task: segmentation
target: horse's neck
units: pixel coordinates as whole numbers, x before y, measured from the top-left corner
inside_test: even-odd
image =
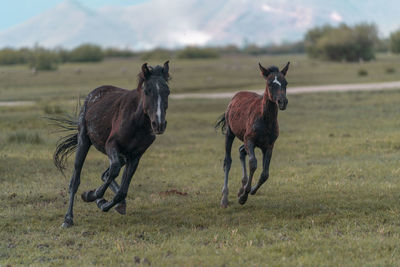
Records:
[[[141,95],[136,92],[139,95],[132,95],[132,99],[127,100],[130,101],[135,102],[137,103],[136,108],[134,112],[130,112],[130,121],[135,125],[139,125],[143,124],[143,125],[147,124],[147,123],[149,119],[147,115],[145,113],[143,109],[143,103]],[[133,90],[132,93],[134,92]]]
[[[263,96],[262,105],[262,116],[265,120],[272,121],[277,119],[278,109],[278,107],[276,103],[269,100],[267,89],[266,90]]]

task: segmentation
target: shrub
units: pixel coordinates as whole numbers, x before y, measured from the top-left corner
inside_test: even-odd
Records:
[[[56,48],[55,51],[55,53],[57,53],[59,57],[59,59],[61,63],[65,63],[71,61],[70,58],[70,53],[72,53],[68,50],[61,48]]]
[[[375,58],[375,47],[378,43],[377,30],[376,25],[363,23],[350,27],[345,24],[343,24],[335,28],[330,26],[317,27],[307,32],[305,39],[306,51],[310,57],[321,58],[336,61],[356,61],[363,60],[367,61]]]
[[[123,49],[123,50],[115,48],[108,48],[103,51],[104,57],[119,57],[123,58],[132,57],[136,55],[136,53],[128,49]]]
[[[367,76],[368,74],[367,70],[363,69],[359,69],[358,74],[358,76]]]
[[[9,48],[5,48],[1,50],[0,51],[0,65],[5,65],[22,64],[27,63],[29,58],[31,55],[31,51],[28,49],[24,48],[17,50]]]
[[[155,48],[155,49],[148,51],[142,53],[140,57],[143,60],[153,60],[151,59],[160,60],[169,60],[172,56],[173,58],[173,51],[161,48]]]
[[[253,55],[257,55],[266,54],[266,49],[262,47],[260,47],[254,44],[248,44],[243,50],[244,53],[246,54]]]
[[[215,48],[202,48],[193,46],[189,46],[177,52],[177,57],[183,59],[202,59],[217,58],[220,56]]]
[[[97,62],[102,61],[104,56],[102,50],[99,46],[90,44],[84,44],[79,46],[72,50],[69,54],[69,61],[76,62]]]
[[[59,58],[58,54],[53,51],[38,47],[35,47],[28,61],[30,67],[35,69],[36,70],[56,70],[57,68],[58,62],[60,61]]]
[[[60,106],[56,105],[52,105],[46,104],[43,108],[44,113],[47,114],[60,114],[64,112],[61,108]]]
[[[233,55],[241,53],[241,50],[235,45],[225,45],[227,46],[219,47],[217,49],[219,54],[224,55]]]
[[[379,39],[375,46],[375,48],[376,52],[385,53],[390,51],[390,39],[388,38],[382,38],[384,39]]]
[[[393,67],[388,67],[385,69],[385,73],[390,74],[395,73],[395,68]]]

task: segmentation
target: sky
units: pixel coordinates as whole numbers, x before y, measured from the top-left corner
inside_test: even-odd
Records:
[[[30,18],[34,17],[64,1],[65,0],[3,0],[0,10],[0,31],[23,22]],[[83,5],[87,7],[94,8],[98,8],[106,6],[126,6],[138,4],[148,0],[80,0],[79,2]]]
[[[399,0],[235,0],[1,0],[0,5],[0,47],[28,47],[38,44],[47,47],[55,47],[60,46],[70,48],[83,43],[93,43],[108,47],[129,47],[133,49],[150,49],[156,47],[174,48],[189,45],[223,45],[230,44],[243,45],[247,43],[262,45],[274,43],[291,42],[302,40],[305,34],[310,28],[327,24],[335,26],[344,23],[351,25],[362,22],[375,23],[381,37],[387,37],[392,32],[400,27],[399,14]]]

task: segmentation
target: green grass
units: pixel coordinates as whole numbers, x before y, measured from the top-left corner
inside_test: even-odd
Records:
[[[84,203],[79,196],[82,192],[99,186],[101,172],[107,167],[108,159],[92,148],[85,163],[75,208],[75,226],[69,229],[60,229],[67,206],[67,192],[69,177],[65,178],[52,166],[51,157],[58,137],[41,117],[47,113],[43,103],[28,107],[0,108],[0,198],[2,205],[0,212],[0,265],[131,265],[138,261],[156,266],[236,266],[329,265],[334,266],[387,265],[398,266],[400,262],[399,226],[400,206],[400,133],[400,90],[395,91],[312,94],[290,96],[287,110],[279,113],[281,134],[274,149],[269,181],[242,206],[237,203],[236,193],[240,185],[241,171],[237,150],[241,142],[235,141],[230,183],[230,207],[224,210],[219,207],[223,178],[224,137],[213,130],[213,122],[225,109],[228,100],[170,100],[167,117],[168,127],[166,133],[160,136],[144,155],[133,179],[127,199],[127,214],[122,216],[113,211],[102,213],[94,203]],[[9,137],[17,133],[36,134],[43,142],[9,142]],[[75,111],[70,101],[46,101],[47,106],[59,106],[61,110]],[[187,192],[187,196],[161,194],[172,189]],[[72,96],[68,83],[60,94],[66,97]],[[178,81],[180,71],[176,65],[174,71]],[[354,69],[354,79],[357,79],[358,64]],[[66,174],[71,175],[72,160]],[[105,61],[100,68],[114,63]],[[374,74],[365,66],[369,73],[367,80]],[[182,66],[188,66],[190,62],[181,62]],[[299,76],[294,71],[290,79]],[[55,93],[49,89],[48,97]],[[20,90],[35,90],[24,87]],[[111,192],[105,196],[110,200]]]
[[[320,84],[357,83],[391,81],[398,80],[399,76],[393,71],[386,71],[390,69],[395,70],[400,68],[400,56],[384,54],[378,54],[376,61],[361,63],[348,63],[328,62],[308,59],[305,55],[253,56],[233,56],[216,59],[203,59],[193,60],[171,59],[170,70],[172,77],[170,84],[173,93],[208,92],[216,92],[263,89],[265,84],[259,74],[258,61],[266,67],[273,64],[283,68],[287,61],[292,61],[288,74],[288,81],[291,86],[316,85]],[[72,63],[60,65],[57,71],[32,73],[27,66],[0,67],[0,100],[33,100],[40,101],[59,100],[76,98],[79,94],[84,96],[93,89],[104,84],[110,84],[126,88],[137,88],[137,75],[144,60],[136,59],[120,59],[118,60],[109,60],[99,63]],[[364,70],[369,74],[366,76],[358,76],[359,68]],[[149,64],[153,65],[160,64],[164,62],[151,60]]]

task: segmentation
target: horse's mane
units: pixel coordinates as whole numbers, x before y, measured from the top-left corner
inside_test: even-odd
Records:
[[[269,68],[268,66],[268,69],[271,73],[276,72],[280,72],[278,67],[274,66],[270,66]]]
[[[164,77],[167,82],[171,79],[169,73],[166,73],[166,75],[163,71],[163,67],[158,65],[154,67],[154,68],[150,66],[148,67],[150,72],[150,76],[148,77],[155,76],[160,76]],[[138,89],[141,89],[145,80],[146,80],[142,72],[141,71],[138,75]]]

